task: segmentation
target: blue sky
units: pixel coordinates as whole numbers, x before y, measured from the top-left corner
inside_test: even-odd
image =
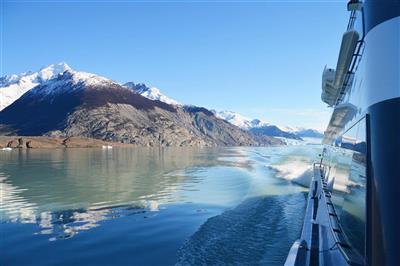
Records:
[[[346,1],[229,1],[225,2],[199,1],[192,2],[171,1],[81,1],[46,1],[22,2],[2,1],[2,75],[34,70],[52,63],[64,61],[74,69],[96,73],[120,82],[132,81],[141,82],[157,87],[168,96],[182,102],[223,110],[233,110],[252,118],[261,118],[277,124],[312,127],[325,129],[331,111],[320,100],[322,70],[326,64],[335,68],[342,34],[347,24]]]

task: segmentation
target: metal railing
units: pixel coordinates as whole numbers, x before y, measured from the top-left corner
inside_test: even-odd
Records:
[[[332,194],[327,187],[325,172],[325,167],[322,163],[319,163],[320,171],[320,176],[319,181],[322,186],[321,192],[323,197],[325,200],[327,207],[329,218],[330,229],[336,243],[331,249],[337,246],[340,251],[349,265],[361,266],[364,265],[364,261],[361,255],[353,248],[344,231],[342,227],[334,205],[332,201]]]

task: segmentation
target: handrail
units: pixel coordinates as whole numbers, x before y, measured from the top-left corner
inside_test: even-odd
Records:
[[[305,240],[301,240],[299,239],[294,242],[290,250],[287,258],[284,265],[286,266],[301,265],[305,265],[306,259],[307,246],[307,242]]]
[[[352,12],[351,10],[349,22],[348,23],[347,30],[350,30],[354,28],[354,24],[356,20],[357,17],[356,12],[358,11],[354,10]]]
[[[346,261],[351,265],[355,265],[360,266],[364,265],[362,257],[352,247],[342,227],[339,219],[334,205],[331,199],[331,193],[327,194],[324,185],[325,184],[324,180],[324,176],[322,168],[320,168],[320,177],[319,179],[322,184],[321,192],[324,197],[326,204],[331,206],[327,206],[329,217],[329,223],[331,232],[335,240],[336,244],[343,255]],[[350,255],[344,248],[348,248],[352,250],[354,255]],[[336,223],[338,228],[334,228],[332,221],[334,219]],[[338,237],[340,233],[344,241]],[[331,207],[332,213],[330,210]],[[322,166],[322,164],[319,165]]]

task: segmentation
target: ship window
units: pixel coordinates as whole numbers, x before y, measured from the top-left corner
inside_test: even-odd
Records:
[[[365,253],[365,217],[366,203],[365,199],[366,195],[366,154],[367,150],[366,135],[366,119],[363,118],[340,137],[336,142],[336,147],[332,147],[331,158],[331,173],[330,178],[335,178],[333,188],[332,198],[340,223],[348,241],[351,246],[360,256],[364,257]]]

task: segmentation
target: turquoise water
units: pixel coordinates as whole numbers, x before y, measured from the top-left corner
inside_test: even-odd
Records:
[[[282,265],[291,245],[300,235],[305,207],[305,198],[307,189],[287,180],[297,175],[305,176],[309,165],[321,150],[319,146],[293,146],[287,147],[244,148],[171,148],[159,149],[141,148],[87,149],[7,151],[0,152],[0,234],[0,265],[183,265],[227,264],[254,265],[260,264]]]

